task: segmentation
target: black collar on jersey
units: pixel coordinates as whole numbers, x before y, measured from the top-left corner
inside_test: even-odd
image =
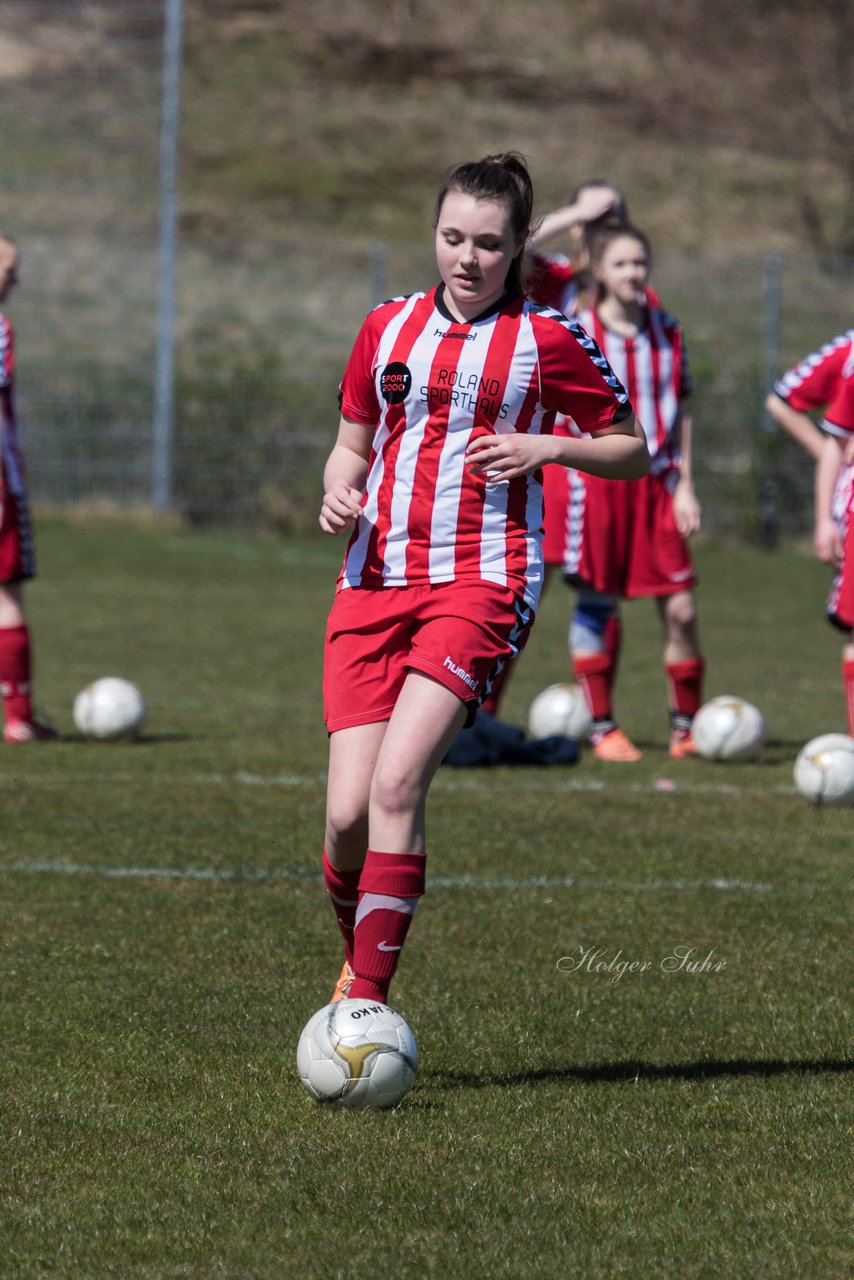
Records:
[[[461,321],[451,314],[444,301],[445,289],[444,283],[440,283],[435,289],[435,304],[437,309],[446,319],[455,324],[462,324],[471,325],[487,319],[497,313],[520,296],[520,291],[515,288],[506,289],[495,303],[478,315],[467,321]]]

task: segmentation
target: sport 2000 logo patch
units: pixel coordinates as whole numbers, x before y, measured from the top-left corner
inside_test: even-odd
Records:
[[[388,403],[394,405],[402,403],[406,398],[411,388],[412,382],[412,375],[407,366],[401,362],[392,362],[385,367],[380,376],[380,388],[383,399]]]

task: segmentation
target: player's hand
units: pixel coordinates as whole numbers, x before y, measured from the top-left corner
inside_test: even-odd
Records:
[[[533,473],[547,461],[548,437],[515,433],[504,435],[481,435],[470,441],[466,450],[466,468],[477,475],[484,475],[487,481],[493,483],[506,481]]]
[[[849,466],[854,465],[854,438],[847,440],[843,449],[842,459],[843,465]]]
[[[816,521],[814,536],[814,547],[817,557],[824,562],[833,565],[840,565],[842,558],[842,544],[835,521],[828,517]]]
[[[675,523],[680,534],[686,538],[699,531],[701,524],[701,509],[691,481],[687,479],[680,479],[675,488],[673,498],[673,504]]]
[[[328,534],[337,535],[352,530],[360,514],[362,505],[362,492],[342,482],[335,486],[324,495],[319,520],[321,529]]]
[[[600,219],[614,207],[618,200],[618,194],[615,189],[608,187],[593,187],[584,189],[579,196],[574,207],[579,224],[585,224]]]

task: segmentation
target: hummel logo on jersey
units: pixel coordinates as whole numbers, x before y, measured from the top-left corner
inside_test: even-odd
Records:
[[[453,674],[462,680],[473,692],[477,692],[479,686],[477,681],[467,672],[461,667],[455,664],[450,656],[446,656],[443,665],[446,668]]]
[[[477,332],[465,333],[453,332],[449,330],[443,331],[437,328],[434,332],[434,337],[453,340],[468,341],[476,341],[478,336]]]
[[[388,945],[385,940],[377,944],[377,949],[384,952],[392,952],[402,950],[402,945]]]
[[[399,361],[395,361],[388,364],[380,375],[380,388],[383,399],[390,404],[400,404],[404,402],[411,388],[412,382],[412,375],[407,365]]]

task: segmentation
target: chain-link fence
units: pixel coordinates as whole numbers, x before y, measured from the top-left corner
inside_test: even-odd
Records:
[[[18,333],[18,401],[33,494],[36,502],[148,504],[153,495],[159,169],[165,0],[85,3],[81,0],[0,0],[0,109],[4,162],[0,176],[0,227],[19,241],[22,287],[7,306]],[[313,527],[323,459],[336,430],[336,387],[356,329],[373,300],[433,283],[435,269],[426,228],[418,247],[298,240],[289,245],[243,244],[218,251],[183,234],[178,257],[174,437],[169,485],[175,507],[195,521]],[[667,306],[682,319],[693,371],[697,484],[709,533],[762,540],[804,533],[811,519],[811,468],[795,445],[781,437],[761,412],[765,390],[774,375],[848,326],[852,263],[765,256],[661,253],[655,259],[655,282]]]

